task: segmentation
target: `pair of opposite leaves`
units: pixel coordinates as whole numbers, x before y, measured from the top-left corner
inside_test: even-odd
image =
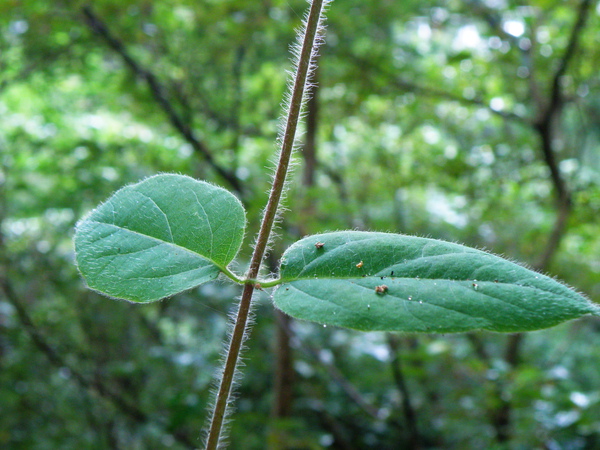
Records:
[[[559,282],[492,254],[449,242],[388,233],[344,231],[306,237],[292,245],[282,256],[279,283],[273,295],[276,306],[295,318],[366,331],[459,332],[479,329],[506,332],[528,331],[545,328],[588,314],[600,315],[600,308]],[[222,188],[181,175],[161,174],[122,188],[78,223],[75,236],[76,259],[80,270],[91,288],[113,297],[144,303],[162,299],[214,279],[222,272],[231,274],[227,267],[236,256],[243,239],[246,222],[244,208],[237,198]]]

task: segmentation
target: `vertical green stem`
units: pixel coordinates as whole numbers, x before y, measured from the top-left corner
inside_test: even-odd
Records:
[[[281,149],[272,187],[266,207],[247,275],[247,279],[256,279],[259,273],[262,262],[267,249],[271,233],[274,226],[280,201],[284,190],[285,182],[294,145],[297,128],[305,95],[305,88],[310,75],[314,57],[316,53],[318,32],[320,28],[321,16],[325,0],[313,0],[309,11],[304,30],[304,36],[297,57],[297,65],[294,83],[292,87],[287,119],[281,141]],[[245,283],[237,314],[213,411],[206,446],[206,450],[212,450],[218,447],[240,352],[247,330],[248,319],[253,293],[255,287],[253,283]]]

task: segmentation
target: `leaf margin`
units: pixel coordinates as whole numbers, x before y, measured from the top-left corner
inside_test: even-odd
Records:
[[[148,303],[164,299],[198,286],[206,282],[215,280],[221,273],[239,283],[243,281],[227,268],[238,254],[244,239],[247,225],[246,211],[241,201],[229,191],[213,183],[195,179],[186,175],[170,173],[159,173],[123,186],[111,194],[108,198],[86,213],[76,224],[73,239],[75,254],[75,264],[88,288],[112,299],[123,300],[135,303]],[[188,183],[192,182],[196,185],[204,185],[214,192],[218,192],[234,204],[239,221],[239,236],[233,241],[233,253],[226,264],[213,260],[202,254],[172,242],[166,241],[125,228],[120,228],[116,225],[90,220],[93,216],[97,214],[119,195],[132,190],[154,180],[164,180],[168,178],[175,179]],[[142,298],[136,295],[114,295],[115,291],[107,292],[103,286],[94,281],[90,282],[89,277],[85,274],[86,269],[82,270],[80,257],[81,253],[77,238],[81,236],[81,228],[92,222],[104,225],[111,225],[130,233],[134,233],[148,240],[152,240],[162,244],[172,246],[201,261],[206,261],[208,264],[200,265],[201,270],[213,265],[217,270],[197,283],[191,284],[185,288],[170,292],[164,295]]]
[[[581,317],[588,314],[600,316],[600,306],[592,302],[588,298],[555,279],[542,274],[512,260],[506,259],[492,253],[455,243],[427,238],[388,233],[356,231],[348,230],[307,236],[293,244],[283,253],[280,272],[281,282],[273,294],[273,301],[275,306],[293,317],[323,324],[367,331],[441,332],[462,332],[482,329],[491,331],[508,332],[531,331],[550,327],[565,321]],[[300,285],[304,282],[321,283],[328,279],[321,273],[310,272],[299,279],[297,272],[298,267],[294,267],[295,260],[290,267],[290,255],[305,250],[313,255],[318,253],[325,254],[327,250],[336,249],[335,244],[331,245],[331,237],[345,236],[376,236],[397,237],[401,239],[419,241],[423,243],[430,243],[460,250],[467,255],[479,255],[515,269],[518,274],[526,273],[532,275],[535,279],[548,284],[551,289],[543,292],[554,301],[556,295],[564,295],[570,304],[565,310],[581,308],[579,313],[560,319],[555,323],[540,321],[544,326],[491,326],[483,324],[484,326],[449,329],[451,328],[436,329],[433,325],[426,329],[407,329],[401,326],[391,327],[370,326],[358,323],[351,326],[339,319],[344,314],[338,314],[334,319],[336,312],[331,308],[329,317],[325,318],[323,312],[319,313],[306,314],[301,311],[302,306],[291,304],[290,293],[286,296],[283,290]],[[462,282],[471,283],[474,290],[486,288],[483,284],[492,280],[485,281],[465,278]],[[372,302],[366,304],[369,308],[361,311],[363,315],[373,311],[374,302],[384,295],[376,296],[374,289],[371,296]],[[367,265],[357,256],[356,270],[352,269],[355,274],[360,272]],[[350,276],[345,279],[350,283],[364,280],[363,276]],[[395,286],[387,286],[385,297],[389,299],[394,293]],[[303,263],[307,266],[314,262],[309,255],[303,254]],[[529,288],[540,288],[534,282],[530,285],[524,284],[518,288],[522,291]],[[385,276],[380,272],[371,277],[382,277],[379,284],[383,285]],[[319,308],[309,301],[310,306],[315,309]],[[420,278],[422,282],[427,283],[427,278]],[[340,280],[337,274],[332,280]],[[404,298],[412,299],[407,294]],[[302,295],[295,300],[299,302]],[[562,314],[554,313],[558,317]],[[376,287],[373,283],[370,288]],[[484,294],[481,290],[478,294]]]

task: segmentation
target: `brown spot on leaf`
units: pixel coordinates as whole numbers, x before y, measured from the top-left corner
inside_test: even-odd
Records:
[[[388,290],[388,286],[386,285],[380,285],[375,287],[375,292],[378,294],[385,294]]]

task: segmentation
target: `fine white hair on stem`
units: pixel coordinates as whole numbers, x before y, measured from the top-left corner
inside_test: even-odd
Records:
[[[273,165],[271,176],[273,181],[275,174],[275,169],[279,162],[284,144],[290,116],[291,103],[299,66],[309,14],[308,9],[304,15],[301,26],[297,29],[295,42],[290,45],[291,60],[293,69],[287,71],[288,75],[287,88],[281,106],[282,112],[278,125],[278,136],[276,142],[278,150],[272,161]],[[298,121],[302,123],[306,114],[306,105],[312,94],[312,90],[316,84],[312,82],[317,65],[317,59],[320,46],[324,43],[325,29],[325,15],[328,4],[333,0],[324,0],[318,22],[316,34],[313,43],[308,70],[303,89],[302,104]],[[274,240],[278,235],[276,229],[281,221],[283,212],[287,210],[285,206],[289,184],[289,175],[285,180],[277,210],[263,259],[270,250]],[[295,154],[298,149],[302,133],[296,131],[292,147],[292,153],[287,173],[292,172],[298,164]],[[274,187],[272,182],[271,191]]]
[[[229,425],[231,421],[230,417],[235,410],[234,404],[237,398],[237,389],[240,383],[242,377],[241,368],[245,366],[243,354],[246,349],[246,342],[249,336],[249,332],[255,322],[255,315],[252,308],[249,312],[244,333],[242,340],[242,345],[235,369],[230,393],[225,412],[222,430],[219,439],[219,448],[225,448],[228,443],[228,437]],[[218,367],[213,377],[210,390],[210,400],[207,406],[209,411],[213,411],[215,406],[215,401],[217,397],[219,388],[219,382],[222,378],[226,360],[229,352],[229,346],[225,346],[221,351]],[[237,308],[233,308],[228,315],[228,321],[226,335],[226,340],[230,342],[237,318]],[[207,422],[207,426],[203,429],[202,438],[205,444],[208,438],[210,422]],[[238,301],[242,298],[238,297]]]
[[[287,175],[296,140],[297,126],[301,116],[303,105],[308,97],[306,89],[307,82],[314,71],[318,45],[322,41],[323,23],[323,7],[329,0],[313,0],[309,12],[305,17],[303,27],[299,30],[296,44],[291,51],[295,57],[293,80],[290,84],[288,99],[284,104],[285,118],[282,123],[278,140],[280,149],[268,201],[264,210],[260,228],[254,247],[246,280],[233,325],[223,367],[218,378],[218,386],[210,419],[210,425],[206,439],[206,449],[211,450],[222,447],[223,426],[227,422],[230,411],[232,387],[239,378],[238,364],[240,354],[250,330],[252,300],[255,287],[253,280],[259,275],[263,260],[272,238],[272,231],[281,213],[280,204],[284,194]]]

